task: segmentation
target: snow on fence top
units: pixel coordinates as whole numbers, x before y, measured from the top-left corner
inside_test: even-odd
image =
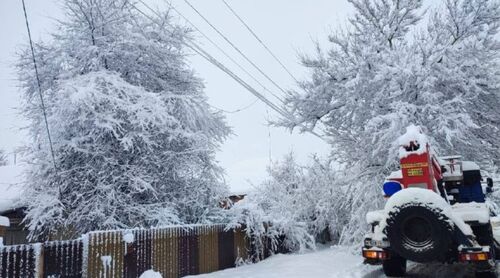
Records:
[[[406,157],[411,154],[421,154],[427,151],[426,147],[428,143],[428,137],[424,134],[419,126],[411,125],[406,128],[406,133],[398,138],[398,144],[400,147],[399,151],[399,155],[400,159]],[[412,151],[408,151],[405,147],[410,145],[412,141],[416,145],[421,146],[417,149]]]
[[[186,231],[193,231],[191,230],[203,231],[206,229],[212,229],[216,230],[225,231],[230,230],[227,224],[215,223],[213,224],[190,224],[168,225],[160,226],[152,228],[142,228],[120,229],[114,229],[106,230],[92,231],[86,234],[82,235],[82,238],[89,236],[87,235],[102,234],[121,232],[123,237],[121,238],[133,241],[135,240],[129,235],[139,231],[152,231],[168,229],[180,229]]]

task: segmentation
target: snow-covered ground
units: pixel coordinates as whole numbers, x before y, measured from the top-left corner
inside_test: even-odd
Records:
[[[385,277],[382,270],[381,266],[370,266],[362,264],[362,259],[360,254],[354,253],[351,249],[343,247],[333,247],[329,248],[323,248],[318,251],[301,254],[276,255],[259,263],[255,264],[246,265],[236,268],[190,277],[197,278],[291,278],[346,278],[350,277],[357,278],[372,278]],[[412,263],[408,265],[408,277],[446,277],[463,278],[474,277],[473,269],[465,265],[421,265]]]

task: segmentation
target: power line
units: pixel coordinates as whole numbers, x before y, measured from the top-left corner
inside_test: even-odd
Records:
[[[294,116],[287,111],[282,109],[278,106],[269,100],[237,75],[199,46],[195,42],[191,41],[185,41],[183,40],[180,42],[189,48],[215,66],[227,74],[233,79],[263,102],[282,116],[289,119],[293,122],[296,123]],[[133,8],[150,20],[158,25],[161,29],[166,31],[173,35],[173,32],[164,27],[161,23],[158,22],[141,10],[133,3],[129,3],[131,6]],[[321,136],[312,130],[308,129],[304,129],[308,132],[325,141]],[[139,0],[143,5],[158,16],[158,14],[148,5],[143,1]],[[164,23],[171,28],[175,27],[167,22]],[[304,124],[298,124],[302,126]]]
[[[237,75],[199,46],[191,40],[189,44],[187,41],[182,41],[182,43],[206,60],[227,74],[242,86],[259,99],[282,116],[289,119],[293,122],[296,123],[295,117],[287,111],[282,109],[278,106],[273,103],[247,83]],[[173,35],[173,33],[167,29],[160,23],[156,21],[150,16],[145,13],[141,10],[134,4],[130,3],[133,8],[150,20],[158,25],[159,27]],[[324,141],[327,141],[314,131],[307,128],[305,128],[305,131],[310,133],[315,136]],[[143,5],[158,16],[158,13],[154,10],[142,0],[139,0]],[[167,22],[165,24],[173,28],[175,27]],[[302,124],[297,124],[303,127],[305,126]]]
[[[233,114],[243,111],[250,108],[251,107],[256,103],[259,99],[256,98],[253,102],[249,103],[249,104],[235,110],[231,111],[225,110],[212,105],[209,105],[215,109],[219,110],[226,113]]]
[[[25,2],[26,1],[22,0],[24,14],[27,30],[29,40],[34,67],[36,78],[39,96],[45,124],[47,134],[53,163],[55,169],[57,172],[57,169],[52,141],[48,122],[44,100],[42,93],[40,80],[35,55],[32,39],[29,25]]]
[[[298,80],[291,72],[282,62],[270,49],[259,37],[252,29],[238,14],[229,4],[229,3],[224,0],[221,0],[230,11],[246,28],[253,36],[266,50],[281,66],[291,77],[296,83],[300,83]]]
[[[180,16],[208,41],[215,47],[227,58],[232,62],[241,70],[246,74],[266,91],[272,94],[272,92],[253,75],[240,64],[225,51],[207,35],[202,31],[193,23],[177,9],[174,7],[170,1],[169,2],[168,0],[169,8],[174,10]],[[225,111],[221,109],[220,109],[218,110]]]
[[[256,69],[268,80],[277,88],[285,94],[287,94],[288,93],[271,78],[245,54],[233,43],[229,40],[227,36],[226,36],[216,27],[195,7],[187,0],[183,1],[190,6],[210,27],[214,30],[234,49],[248,62]],[[279,97],[277,95],[273,94],[273,96],[277,98],[280,102],[284,101]]]
[[[273,107],[273,109],[284,116],[286,115],[286,112],[276,105],[270,101],[242,79],[203,49],[194,42],[190,40],[190,43],[183,41],[183,44],[190,48],[196,53],[226,73],[235,80],[270,107]],[[163,26],[141,10],[131,3],[132,7],[156,24],[161,27]],[[143,5],[158,16],[160,15],[143,1],[139,0]],[[166,28],[161,30],[166,30],[172,35],[174,34]],[[165,23],[172,28],[175,28],[170,23]]]
[[[216,59],[203,49],[194,42],[190,40],[190,43],[184,42],[185,45],[190,48],[202,57],[229,75],[248,90],[250,88],[252,93],[259,99],[269,106],[273,106],[275,111],[281,111],[280,114],[285,113],[282,109],[270,101],[263,95],[259,93],[256,90],[234,73],[231,71]],[[142,0],[138,1],[144,5],[144,6],[152,12],[159,17],[162,15],[159,14],[146,3]],[[131,5],[142,14],[148,18],[161,27],[162,25],[146,14],[140,10],[133,4]],[[172,28],[175,28],[170,23],[165,23]],[[170,35],[173,33],[169,31]]]

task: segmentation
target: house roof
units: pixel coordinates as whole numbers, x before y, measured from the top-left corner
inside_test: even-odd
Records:
[[[25,186],[25,179],[23,174],[24,170],[24,167],[17,165],[8,165],[6,166],[0,166],[0,212],[8,211],[16,208],[16,206],[19,206],[18,201],[19,201]]]

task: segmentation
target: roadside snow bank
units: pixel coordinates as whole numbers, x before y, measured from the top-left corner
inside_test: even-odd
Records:
[[[362,264],[363,260],[357,249],[354,253],[352,247],[332,247],[318,250],[317,252],[309,252],[301,254],[283,254],[275,255],[258,263],[254,264],[245,265],[238,267],[196,276],[188,276],[194,278],[305,278],[386,278],[382,270],[382,266],[372,266]],[[451,265],[443,264],[417,264],[409,262],[408,265],[408,277],[463,278],[474,278],[474,270],[471,266],[458,264]]]
[[[384,210],[386,220],[390,213],[399,210],[400,207],[410,203],[422,205],[440,211],[443,215],[447,217],[450,225],[458,227],[465,235],[472,236],[473,233],[469,225],[464,222],[461,217],[455,214],[452,208],[441,196],[430,190],[418,188],[406,188],[408,189],[401,190],[390,197],[386,204]],[[385,220],[381,225],[382,231],[385,227],[386,223]]]
[[[379,266],[371,266],[362,264],[363,260],[358,251],[354,253],[351,247],[329,247],[322,249],[319,246],[320,250],[316,252],[307,252],[299,254],[278,254],[260,262],[255,264],[244,265],[236,268],[232,268],[207,274],[188,277],[205,278],[284,278],[321,278],[325,277],[340,278],[359,278],[376,271],[376,276],[365,276],[367,277],[382,277],[382,273]]]

